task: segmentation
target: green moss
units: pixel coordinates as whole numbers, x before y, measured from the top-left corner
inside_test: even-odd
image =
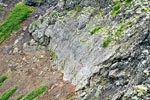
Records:
[[[104,27],[101,26],[97,26],[95,27],[89,31],[91,35],[95,34],[95,33],[99,32],[100,29]]]
[[[122,4],[118,1],[115,1],[114,3],[114,7],[113,5],[111,15],[117,14],[119,12],[121,5]]]
[[[32,28],[35,27],[36,27],[37,23],[36,21],[33,21],[31,25],[30,30],[34,29]]]
[[[8,100],[11,95],[16,91],[17,87],[17,86],[14,87],[9,89],[4,92],[0,95],[0,100]]]
[[[0,79],[0,86],[1,86],[3,82],[7,79],[7,76],[1,76]]]
[[[36,89],[29,92],[26,96],[21,99],[23,100],[32,100],[38,96],[46,90],[46,85],[42,85],[40,86]]]
[[[21,2],[22,3],[19,3],[12,9],[7,17],[3,22],[4,23],[0,24],[0,43],[6,38],[8,37],[13,30],[15,30],[19,29],[19,27],[20,23],[24,20],[29,16],[33,9],[33,7],[30,7]]]
[[[16,100],[21,100],[22,99],[24,95],[19,95],[21,96],[18,96]]]
[[[103,46],[106,47],[111,43],[112,37],[110,36],[106,37],[105,37],[103,41]]]

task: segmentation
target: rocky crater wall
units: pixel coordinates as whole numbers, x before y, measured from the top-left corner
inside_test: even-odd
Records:
[[[30,45],[27,43],[24,44],[25,51],[29,51],[32,48],[36,48],[40,45],[48,46],[47,47],[51,54],[51,59],[58,65],[60,70],[64,73],[64,80],[69,80],[75,85],[79,100],[88,100],[92,98],[96,100],[118,100],[122,99],[133,100],[136,98],[135,100],[149,100],[148,92],[149,68],[149,53],[150,49],[149,46],[150,18],[149,14],[150,14],[149,8],[150,2],[149,0],[134,0],[129,3],[126,3],[126,0],[119,2],[120,7],[118,11],[113,14],[113,10],[115,5],[115,1],[105,0],[75,0],[59,0],[56,5],[47,10],[47,12],[44,16],[40,16],[38,20],[31,24],[29,28],[29,32],[33,39],[30,41]],[[142,88],[142,94],[140,95],[138,91],[137,90]],[[145,93],[144,98],[142,95]]]

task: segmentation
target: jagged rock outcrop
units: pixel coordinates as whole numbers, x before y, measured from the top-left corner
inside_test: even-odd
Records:
[[[37,21],[30,25],[29,32],[33,38],[30,45],[25,44],[24,48],[40,45],[46,45],[52,54],[52,60],[61,68],[59,68],[64,74],[64,80],[68,80],[72,82],[76,86],[76,90],[78,95],[78,100],[87,100],[91,99],[98,100],[122,100],[150,100],[149,93],[150,88],[149,77],[150,47],[149,49],[150,41],[150,15],[149,17],[150,9],[149,10],[150,0],[126,0],[117,2],[120,8],[113,12],[116,8],[115,9],[116,4],[115,1],[107,0],[84,0],[80,1],[76,0],[59,0],[56,5],[51,9],[47,10],[47,12],[44,16],[39,18]],[[64,10],[66,7],[68,11]]]

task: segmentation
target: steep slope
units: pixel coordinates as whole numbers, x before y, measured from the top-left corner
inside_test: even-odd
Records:
[[[20,38],[11,40],[14,42],[8,42],[8,43],[13,50],[10,49],[9,46],[5,47],[7,40],[2,43],[0,51],[7,51],[2,54],[9,52],[11,55],[12,51],[14,53],[19,50],[25,54],[29,52],[29,56],[35,53],[35,55],[40,55],[42,51],[37,52],[36,50],[40,50],[42,48],[46,48],[49,52],[50,56],[47,57],[47,52],[44,56],[46,60],[50,58],[53,63],[57,64],[59,70],[64,73],[63,79],[71,82],[76,86],[75,90],[77,94],[72,97],[68,97],[65,99],[88,100],[150,100],[149,94],[150,90],[150,44],[150,0],[24,0],[24,3],[29,6],[35,6],[34,11],[31,16],[33,17],[27,25],[31,24],[24,31],[24,38],[21,38],[21,40],[27,39],[21,43],[21,48],[14,44],[19,43]],[[71,92],[68,91],[71,89],[73,93],[73,87],[71,84],[67,85],[66,84],[62,85],[59,81],[52,78],[53,81],[59,83],[56,87],[60,85],[60,91],[64,85],[69,87],[69,89],[66,88],[67,93],[63,95],[63,91],[54,93],[50,91],[49,93],[36,99],[38,100],[50,100],[48,99],[57,100],[62,100],[61,96],[66,95]],[[46,77],[44,77],[47,84],[51,84],[50,79]],[[39,71],[33,71],[36,75],[40,70],[36,69]],[[57,73],[52,75],[54,76],[60,75],[56,72]],[[47,73],[43,75],[49,75],[51,73],[47,72]],[[29,75],[31,69],[29,67]],[[6,82],[3,84],[7,86]],[[40,12],[44,12],[41,15]],[[20,90],[24,92],[26,90]],[[62,94],[58,96],[58,93]],[[34,14],[38,14],[37,16]],[[46,63],[50,63],[49,61]]]
[[[64,73],[64,80],[69,80],[75,85],[79,100],[88,100],[91,98],[98,100],[103,100],[108,99],[112,100],[127,99],[132,100],[136,98],[142,100],[147,100],[150,98],[146,95],[148,92],[148,78],[145,74],[145,71],[149,76],[149,72],[147,64],[149,63],[149,24],[150,16],[149,18],[150,11],[149,10],[150,0],[121,0],[123,1],[97,0],[92,1],[88,0],[77,1],[67,0],[60,0],[56,6],[52,10],[48,10],[46,14],[38,19],[35,24],[30,25],[29,32],[33,38],[29,46],[25,43],[24,48],[32,47],[36,47],[36,43],[43,45],[48,45],[48,49],[52,52],[54,62],[60,66],[60,70]],[[140,96],[138,91],[142,86],[142,92]],[[137,89],[133,88],[137,85]],[[39,20],[43,18],[43,21]]]

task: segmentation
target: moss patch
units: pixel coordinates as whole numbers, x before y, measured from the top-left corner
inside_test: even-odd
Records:
[[[36,89],[29,92],[26,96],[21,99],[23,100],[32,100],[36,97],[38,96],[46,90],[46,85],[42,85],[40,86]]]
[[[18,86],[16,86],[12,88],[7,90],[0,95],[0,100],[8,100],[9,97],[16,91],[17,87]]]
[[[4,23],[0,24],[0,43],[6,38],[8,37],[13,30],[15,30],[19,29],[19,27],[20,23],[24,20],[29,16],[33,9],[33,7],[30,7],[23,4],[25,3],[20,2],[22,3],[19,3],[12,9],[7,17],[3,22]]]

